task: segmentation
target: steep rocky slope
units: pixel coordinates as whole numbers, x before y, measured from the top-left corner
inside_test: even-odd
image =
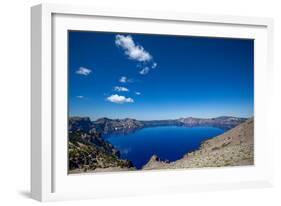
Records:
[[[201,145],[200,149],[190,153],[186,154],[183,158],[178,160],[174,162],[169,163],[161,161],[156,155],[153,155],[150,160],[143,168],[144,170],[159,169],[186,168],[213,167],[231,166],[250,165],[254,165],[254,122],[252,118],[228,131],[223,134],[205,141]]]
[[[129,161],[120,159],[120,155],[119,151],[114,148],[111,144],[102,138],[99,133],[93,133],[89,134],[84,132],[70,132],[69,135],[68,153],[69,157],[69,174],[84,172],[99,171],[113,171],[126,169],[127,170],[134,169],[132,163]]]

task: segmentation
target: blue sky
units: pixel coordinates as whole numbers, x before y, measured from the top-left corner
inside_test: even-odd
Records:
[[[70,116],[90,116],[93,120],[101,117],[116,118],[133,118],[141,120],[162,119],[172,119],[182,117],[214,117],[227,115],[243,117],[253,117],[254,71],[254,40],[199,37],[117,33],[69,31],[69,110]]]

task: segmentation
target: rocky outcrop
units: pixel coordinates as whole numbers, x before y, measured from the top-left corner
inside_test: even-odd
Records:
[[[83,172],[100,171],[106,170],[110,171],[110,170],[114,171],[126,169],[127,170],[134,169],[132,162],[127,160],[120,159],[120,152],[111,145],[110,143],[103,139],[99,133],[88,133],[78,131],[74,132],[69,132],[68,154],[69,156],[69,172],[70,174]]]
[[[121,133],[128,133],[144,127],[144,124],[140,121],[133,119],[129,118],[121,119],[116,119],[102,118],[98,119],[95,121],[91,121],[89,117],[70,117],[69,120],[69,131],[72,132],[76,132],[78,131],[90,133],[97,133],[97,132],[102,134]]]
[[[91,130],[92,126],[92,122],[89,117],[70,117],[69,119],[68,126],[68,130],[74,132],[74,131],[87,132]]]
[[[103,134],[120,133],[128,133],[144,127],[144,124],[141,122],[137,120],[129,118],[121,119],[114,119],[102,118],[93,122],[93,126],[91,132],[96,131],[102,132]]]
[[[142,168],[145,170],[157,169],[188,168],[211,167],[233,166],[250,165],[254,165],[254,124],[253,117],[245,122],[228,131],[223,134],[205,141],[201,145],[200,149],[193,152],[188,153],[182,158],[174,162],[169,163],[161,161],[156,155],[152,156],[148,163]]]

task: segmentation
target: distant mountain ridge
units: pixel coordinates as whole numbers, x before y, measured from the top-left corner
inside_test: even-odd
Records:
[[[183,126],[187,127],[204,126],[209,126],[221,128],[227,130],[231,129],[236,126],[246,121],[247,118],[234,117],[230,116],[220,116],[222,117],[210,118],[197,118],[191,117],[175,119],[167,120],[149,120],[145,121],[128,118],[121,119],[117,119],[101,118],[93,121],[88,117],[69,117],[69,131],[75,132],[76,131],[92,133],[98,132],[105,135],[113,133],[127,133],[132,132],[139,129],[147,127],[162,126]]]

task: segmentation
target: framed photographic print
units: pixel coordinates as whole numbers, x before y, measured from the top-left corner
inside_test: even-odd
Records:
[[[270,80],[272,76],[272,20],[267,18],[239,17],[134,11],[43,4],[32,8],[32,170],[31,192],[33,198],[42,201],[104,197],[127,195],[187,191],[200,191],[218,189],[270,186],[272,181],[272,138],[267,125],[268,109],[270,98]]]

